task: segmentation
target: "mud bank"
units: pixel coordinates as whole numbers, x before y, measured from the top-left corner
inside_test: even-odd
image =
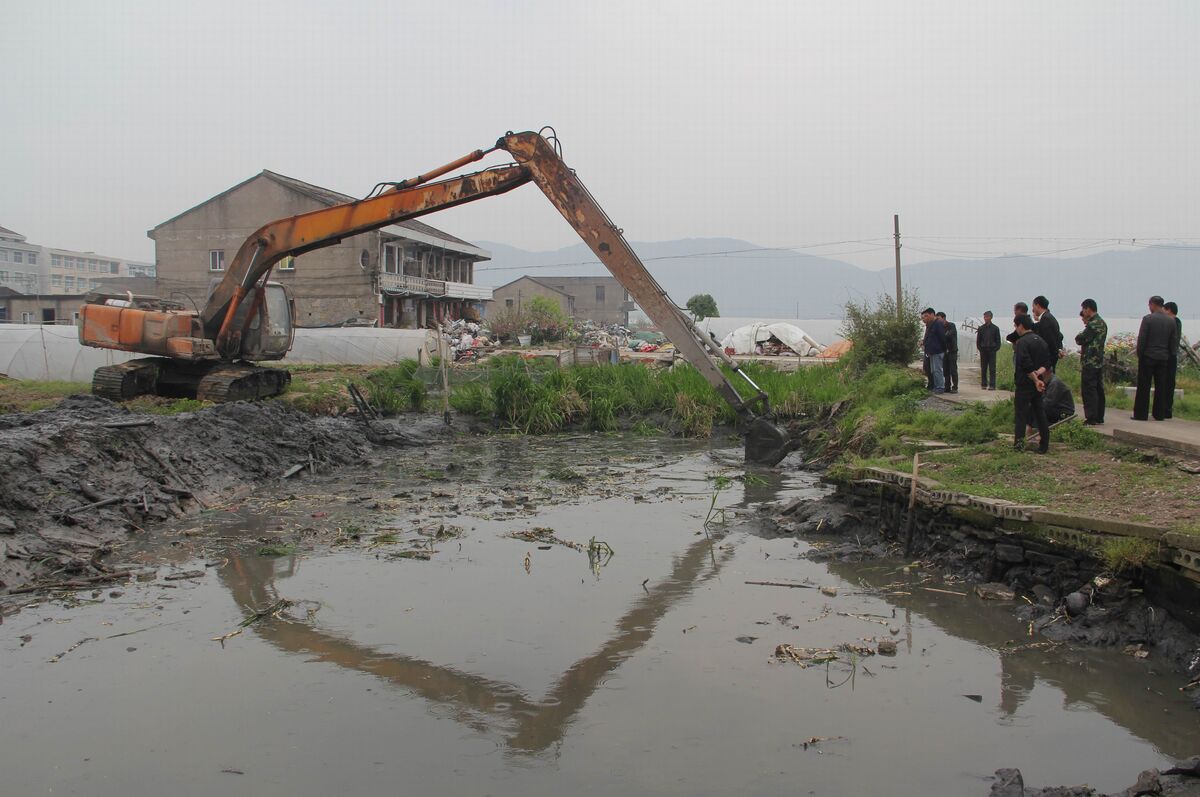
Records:
[[[989,793],[991,797],[1159,797],[1195,797],[1200,794],[1200,757],[1194,757],[1163,770],[1153,769],[1141,772],[1135,783],[1127,789],[1107,795],[1087,786],[1033,788],[1024,786],[1024,779],[1019,769],[1001,769],[996,772],[995,781]]]
[[[31,413],[0,416],[0,596],[44,582],[71,582],[78,585],[108,580],[125,569],[109,560],[115,545],[163,521],[215,506],[269,479],[278,479],[295,466],[330,468],[361,460],[368,447],[362,426],[349,419],[313,418],[281,402],[237,403],[171,416],[134,414],[122,406],[93,396],[73,396],[51,409]]]
[[[1195,678],[1200,675],[1200,637],[1164,606],[1174,593],[1166,588],[1146,589],[1156,578],[1149,570],[1116,576],[1088,551],[1049,539],[1016,534],[1004,529],[998,519],[983,516],[967,518],[961,514],[918,504],[909,541],[907,531],[907,508],[902,498],[889,491],[856,484],[840,484],[835,492],[818,501],[794,502],[766,510],[776,533],[803,537],[815,547],[807,556],[814,561],[861,562],[867,559],[903,559],[966,584],[957,589],[966,597],[1011,603],[1013,612],[1027,625],[1026,644],[1039,640],[1124,650],[1136,657],[1163,661]],[[1152,600],[1161,593],[1167,600]]]

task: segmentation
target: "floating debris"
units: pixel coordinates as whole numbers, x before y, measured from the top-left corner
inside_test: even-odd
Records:
[[[827,663],[833,661],[839,660],[839,656],[836,650],[825,648],[814,648],[796,647],[785,643],[777,646],[774,655],[777,660],[790,661],[804,668],[814,665]]]

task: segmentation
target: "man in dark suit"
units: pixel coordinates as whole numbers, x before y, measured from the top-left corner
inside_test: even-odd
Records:
[[[992,321],[993,315],[990,310],[984,312],[983,317],[984,323],[977,328],[976,343],[980,358],[980,369],[983,389],[995,390],[996,370],[996,357],[1001,345],[1001,337],[999,329]]]
[[[1058,360],[1063,354],[1063,337],[1060,326],[1056,318],[1048,310],[1048,299],[1044,296],[1039,295],[1033,301],[1034,332],[1044,341],[1049,349],[1052,361],[1050,370],[1056,370]]]
[[[1014,373],[1014,447],[1018,451],[1023,450],[1027,425],[1032,421],[1036,424],[1039,434],[1039,453],[1047,453],[1049,445],[1049,424],[1043,400],[1045,385],[1041,378],[1049,369],[1051,355],[1046,344],[1033,330],[1034,323],[1028,315],[1019,315],[1014,318],[1014,331],[1018,337],[1013,345]]]
[[[1173,320],[1176,326],[1175,345],[1169,353],[1167,364],[1167,380],[1166,393],[1167,403],[1165,417],[1169,418],[1173,417],[1173,406],[1178,366],[1179,345],[1182,339],[1182,323],[1178,316],[1178,305],[1172,301],[1164,302],[1164,310]]]
[[[1150,414],[1157,420],[1165,420],[1167,416],[1167,365],[1170,352],[1178,349],[1179,333],[1174,322],[1165,311],[1163,297],[1157,295],[1150,297],[1148,304],[1150,312],[1143,317],[1138,334],[1136,349],[1138,360],[1137,384],[1132,419],[1145,422]],[[1151,384],[1154,392],[1152,410],[1150,396]]]

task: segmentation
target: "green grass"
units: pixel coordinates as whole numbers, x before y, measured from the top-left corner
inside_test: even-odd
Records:
[[[0,378],[0,413],[36,411],[52,406],[62,399],[70,395],[91,393],[90,383],[80,382],[24,380]]]
[[[1121,573],[1132,570],[1139,570],[1146,564],[1155,560],[1158,554],[1158,547],[1156,543],[1140,537],[1116,537],[1103,540],[1100,549],[1102,558],[1106,565],[1115,573]]]

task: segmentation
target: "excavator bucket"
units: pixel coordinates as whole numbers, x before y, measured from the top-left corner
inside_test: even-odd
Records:
[[[745,438],[745,461],[770,466],[776,465],[789,453],[799,447],[797,442],[789,438],[785,431],[766,417],[757,417],[749,424]]]

